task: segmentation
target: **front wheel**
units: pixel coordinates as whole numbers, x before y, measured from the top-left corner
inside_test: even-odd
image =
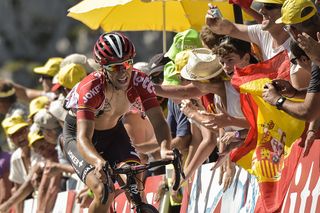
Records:
[[[159,213],[157,209],[153,206],[150,204],[143,204],[139,206],[137,206],[137,213]]]

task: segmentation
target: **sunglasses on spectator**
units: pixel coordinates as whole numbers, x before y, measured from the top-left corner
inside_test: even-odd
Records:
[[[119,63],[116,63],[108,65],[103,65],[103,68],[107,70],[108,71],[112,72],[116,72],[122,70],[126,70],[133,65],[133,59],[129,59],[129,60]]]
[[[274,9],[279,9],[283,6],[280,4],[274,4],[268,3],[264,3],[263,6],[263,8],[269,11],[273,10]]]
[[[291,59],[290,58],[290,62],[295,65],[297,64],[297,58],[296,57]]]

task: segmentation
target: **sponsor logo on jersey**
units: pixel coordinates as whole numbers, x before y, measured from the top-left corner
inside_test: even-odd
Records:
[[[83,165],[83,160],[80,161],[69,149],[68,153],[67,153],[70,159],[73,163],[74,165],[78,167],[82,167]]]
[[[140,76],[139,77],[138,72],[134,72],[133,83],[134,86],[137,86],[142,83],[142,87],[147,90],[150,94],[153,93],[155,93],[155,90],[153,84],[149,78],[150,77],[144,76]]]
[[[100,92],[101,87],[102,86],[98,85],[96,86],[86,93],[83,97],[84,103],[86,103],[92,98]]]

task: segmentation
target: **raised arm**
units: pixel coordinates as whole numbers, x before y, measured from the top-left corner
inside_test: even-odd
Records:
[[[208,12],[205,18],[206,23],[214,33],[224,35],[228,35],[232,37],[250,42],[251,42],[248,33],[248,26],[246,25],[240,24],[236,24],[226,19],[217,17],[213,18],[210,13],[209,9]]]

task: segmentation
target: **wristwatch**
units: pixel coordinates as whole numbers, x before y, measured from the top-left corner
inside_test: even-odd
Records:
[[[281,110],[283,105],[286,100],[286,98],[282,96],[276,101],[276,106],[278,110]]]
[[[241,139],[241,136],[240,131],[235,131],[235,138],[237,139]]]

